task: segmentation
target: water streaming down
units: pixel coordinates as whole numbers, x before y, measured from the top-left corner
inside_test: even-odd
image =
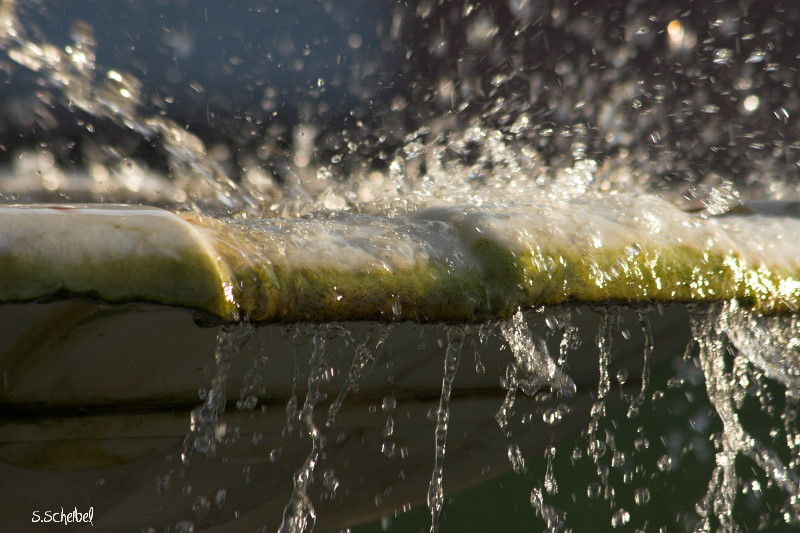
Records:
[[[463,327],[450,327],[447,331],[447,345],[444,360],[444,369],[441,390],[441,394],[436,414],[435,441],[435,461],[428,491],[427,501],[431,516],[431,524],[430,529],[431,533],[437,533],[439,529],[439,519],[444,500],[443,478],[444,474],[444,463],[449,420],[450,400],[456,373],[458,369],[464,337]]]
[[[334,426],[336,417],[348,393],[352,391],[357,392],[359,382],[365,373],[378,362],[387,337],[391,330],[389,326],[379,325],[377,335],[377,341],[373,341],[370,335],[363,339],[354,339],[351,334],[349,341],[353,344],[355,353],[345,382],[336,398],[330,407],[326,427]]]
[[[501,324],[500,329],[513,354],[514,360],[506,369],[505,374],[500,383],[507,391],[504,401],[494,416],[508,442],[508,457],[516,473],[521,474],[525,469],[524,459],[518,445],[513,440],[509,425],[509,417],[511,416],[518,390],[529,396],[537,394],[542,388],[547,387],[555,394],[567,398],[575,395],[576,387],[568,375],[564,374],[549,355],[548,348],[543,339],[534,337],[528,328],[522,311],[518,310],[510,320]]]
[[[227,426],[222,417],[225,411],[227,400],[227,389],[228,375],[231,365],[231,360],[252,336],[253,326],[245,322],[221,326],[217,335],[216,348],[214,353],[215,365],[215,370],[210,389],[205,392],[204,404],[192,410],[190,417],[189,431],[184,441],[184,451],[181,457],[184,463],[189,464],[192,451],[198,451],[212,457],[216,454],[218,445],[227,435]]]
[[[346,51],[399,50],[428,77],[382,100],[376,91],[374,108],[353,105],[343,130],[324,113],[330,101],[305,102],[287,127],[273,113],[286,92],[249,71],[241,81],[260,93],[253,112],[229,102],[223,140],[175,117],[139,67],[100,62],[107,34],[87,22],[73,21],[67,44],[57,44],[25,23],[36,14],[35,3],[0,2],[0,43],[4,64],[37,75],[28,124],[58,123],[64,115],[87,131],[111,126],[108,137],[87,135],[72,149],[60,148],[62,140],[2,148],[15,167],[0,183],[3,203],[82,200],[139,202],[182,211],[233,265],[247,265],[226,291],[239,319],[272,309],[267,321],[301,321],[293,341],[277,341],[270,331],[243,320],[219,327],[210,385],[192,415],[182,447],[186,476],[193,476],[192,454],[199,452],[211,467],[244,469],[241,484],[188,487],[197,508],[169,521],[180,530],[242,520],[229,502],[243,497],[260,527],[291,533],[349,526],[374,517],[394,517],[400,531],[410,503],[420,504],[431,531],[459,529],[442,514],[446,479],[465,489],[509,467],[530,485],[519,491],[550,532],[579,528],[583,506],[589,506],[611,526],[709,531],[782,526],[799,523],[798,328],[795,314],[760,314],[760,310],[794,311],[792,275],[775,280],[743,265],[758,255],[774,256],[778,268],[794,264],[779,252],[793,247],[789,222],[775,215],[747,223],[748,200],[796,198],[796,97],[791,94],[794,52],[777,27],[794,12],[763,21],[702,8],[635,6],[606,15],[557,2],[546,8],[521,0],[494,9],[481,3],[457,8],[425,1],[399,6],[376,27],[380,41],[348,29]],[[699,304],[691,314],[690,347],[674,346],[663,308],[637,296],[670,287],[669,303],[720,296],[724,304]],[[431,326],[448,340],[440,349],[418,349],[405,322],[456,318],[478,324]],[[659,261],[693,238],[707,246],[688,272],[662,272]],[[287,39],[276,45],[278,61],[301,73],[321,50]],[[329,270],[367,265],[369,276],[332,283],[312,268],[292,278],[281,273],[312,262]],[[665,489],[693,467],[709,475],[678,506]],[[401,282],[358,307],[351,287],[401,276]],[[476,336],[475,374],[455,376],[464,337],[471,330]],[[429,287],[466,273],[475,277],[441,289],[452,316],[424,300]],[[173,28],[163,43],[181,64],[193,43]],[[754,246],[708,271],[702,265],[743,240]],[[369,318],[397,324],[318,323],[318,309],[331,310],[323,319]],[[356,81],[313,76],[313,94]],[[524,42],[558,43],[540,65]],[[682,410],[687,419],[662,432],[663,411]],[[751,288],[740,300],[726,295],[727,278]],[[243,58],[231,51],[218,72],[235,71]],[[360,79],[378,68],[375,59],[350,78]],[[237,412],[226,411],[227,398],[238,389]],[[520,301],[532,293],[540,298],[533,311]],[[280,297],[270,300],[251,287],[267,287]],[[257,485],[272,476],[284,491]],[[278,514],[257,506],[280,499]],[[412,31],[418,46],[402,43],[403,31]],[[200,82],[184,80],[195,94],[205,91]],[[203,115],[221,112],[209,97]],[[300,305],[279,292],[296,288]],[[535,518],[521,517],[516,527],[527,530]],[[231,359],[246,351],[243,372]],[[576,291],[569,275],[589,280]],[[80,165],[62,163],[82,150]],[[657,500],[675,516],[658,515]],[[433,407],[434,431],[423,414]],[[701,460],[711,434],[714,450]],[[325,433],[317,423],[325,408]]]
[[[317,403],[322,399],[320,388],[326,378],[327,367],[325,355],[325,345],[332,332],[331,327],[320,326],[313,332],[312,351],[307,386],[307,394],[302,409],[296,414],[297,420],[305,424],[306,430],[312,443],[312,448],[302,466],[294,474],[293,481],[293,489],[291,498],[284,511],[283,520],[279,529],[279,533],[302,533],[313,528],[316,521],[316,513],[307,491],[314,478],[314,472],[321,455],[326,444],[326,438],[320,431],[314,421],[314,409]]]
[[[737,412],[748,392],[748,378],[760,379],[760,372],[766,372],[762,369],[763,349],[757,351],[755,360],[749,357],[754,353],[747,348],[756,339],[760,329],[752,324],[759,320],[741,311],[736,303],[701,310],[701,316],[695,319],[693,325],[694,338],[699,350],[699,357],[706,379],[706,386],[710,400],[723,424],[723,431],[718,435],[716,463],[706,494],[698,504],[698,511],[703,519],[697,529],[704,531],[712,531],[718,528],[728,531],[735,530],[737,526],[734,520],[734,503],[739,492],[740,481],[736,472],[736,464],[740,455],[750,459],[761,469],[770,481],[784,490],[786,499],[782,509],[787,522],[792,522],[798,514],[798,503],[800,499],[800,475],[786,467],[777,453],[757,440],[744,429]],[[734,376],[728,371],[725,353],[731,344],[736,352],[733,363],[734,372],[744,367],[754,366],[759,373],[748,372],[749,376]],[[777,327],[766,333],[780,334]]]

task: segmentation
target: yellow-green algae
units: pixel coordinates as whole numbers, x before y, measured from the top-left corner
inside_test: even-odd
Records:
[[[414,263],[412,267],[397,269],[366,268],[353,270],[329,264],[291,265],[277,253],[272,258],[263,256],[264,250],[248,240],[258,239],[246,230],[215,221],[201,220],[194,215],[193,220],[213,229],[222,262],[228,266],[236,288],[234,296],[243,315],[253,321],[404,320],[427,321],[466,321],[508,317],[518,308],[566,303],[643,302],[694,302],[737,299],[762,312],[795,311],[800,300],[800,284],[793,273],[761,265],[751,265],[734,251],[702,250],[685,244],[641,243],[631,241],[622,245],[596,248],[574,247],[530,249],[501,244],[485,236],[464,241],[470,257],[455,267],[440,260]],[[291,231],[287,230],[285,239],[291,239]]]
[[[126,302],[139,301],[201,309],[221,318],[230,319],[236,317],[236,307],[221,289],[223,274],[220,265],[194,227],[167,212],[148,208],[116,206],[13,206],[0,208],[0,302],[27,301],[50,297],[88,296],[107,302]]]
[[[303,242],[293,244],[300,222],[280,219],[262,221],[262,232],[233,221],[223,221],[189,212],[155,218],[149,231],[159,231],[179,243],[163,249],[149,240],[137,226],[137,210],[130,208],[120,224],[109,212],[101,231],[105,243],[93,248],[91,240],[72,237],[83,231],[85,221],[70,215],[70,225],[58,228],[62,248],[47,240],[46,228],[22,240],[12,226],[0,225],[0,301],[22,301],[57,296],[89,296],[110,302],[142,301],[200,309],[224,320],[246,319],[254,322],[356,320],[469,321],[510,316],[517,308],[561,303],[644,302],[693,302],[736,299],[762,312],[796,311],[800,298],[800,282],[792,260],[767,257],[756,262],[748,242],[737,249],[730,232],[721,240],[666,239],[662,236],[621,231],[619,225],[612,228],[611,238],[596,245],[572,236],[580,228],[570,227],[562,216],[560,230],[570,238],[531,235],[524,227],[525,239],[505,235],[513,225],[477,232],[451,213],[446,215],[450,252],[437,255],[435,242],[412,242],[392,265],[381,263],[382,252],[361,244],[367,264],[315,260],[313,251],[303,255]],[[0,222],[17,214],[16,224],[38,224],[36,209],[14,213],[14,207],[0,208]],[[393,233],[391,224],[380,226],[380,238],[413,239],[407,235]],[[315,221],[303,220],[306,237],[326,230]],[[118,238],[135,241],[120,252],[113,244]],[[94,207],[81,214],[87,217],[102,215],[103,207]],[[292,254],[283,253],[276,243],[294,246]],[[339,235],[329,241],[337,246]]]

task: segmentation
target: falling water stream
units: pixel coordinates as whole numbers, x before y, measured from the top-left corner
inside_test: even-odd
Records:
[[[48,3],[0,1],[0,71],[11,77],[32,74],[37,92],[22,106],[18,119],[34,128],[67,120],[88,131],[80,161],[66,164],[56,142],[6,147],[0,195],[5,204],[50,201],[134,202],[193,212],[250,237],[239,244],[248,261],[269,263],[271,253],[305,245],[324,264],[357,263],[368,250],[386,250],[376,268],[391,272],[402,266],[397,257],[441,257],[446,273],[470,261],[454,244],[459,229],[449,223],[458,208],[477,232],[516,227],[513,213],[613,212],[615,194],[638,194],[652,209],[642,217],[654,232],[673,227],[659,201],[695,212],[697,228],[713,217],[743,210],[747,201],[795,199],[800,151],[791,136],[800,104],[795,93],[775,102],[797,83],[796,56],[781,37],[779,17],[736,17],[734,8],[720,13],[625,6],[596,16],[614,23],[619,40],[605,39],[585,53],[586,39],[559,41],[568,50],[554,58],[529,56],[526,44],[556,34],[598,36],[591,9],[513,0],[497,11],[479,3],[457,9],[422,0],[411,7],[393,3],[375,49],[409,48],[405,58],[425,65],[427,84],[417,81],[384,102],[386,116],[375,121],[355,107],[339,139],[313,118],[322,103],[270,137],[269,118],[281,91],[254,79],[263,95],[258,116],[233,108],[225,124],[259,125],[241,142],[205,137],[170,116],[170,96],[148,88],[147,77],[126,72],[134,65],[100,65],[98,29],[81,20],[72,21],[68,44],[54,44],[30,22]],[[285,465],[283,491],[254,496],[263,500],[283,498],[281,520],[263,519],[282,533],[309,532],[372,472],[347,475],[373,452],[389,471],[352,510],[353,531],[425,526],[432,532],[457,530],[460,496],[448,494],[448,479],[467,495],[500,490],[494,483],[525,484],[519,530],[577,531],[586,526],[585,508],[603,519],[602,529],[738,531],[796,526],[800,523],[800,431],[798,423],[800,325],[796,314],[763,315],[736,300],[680,306],[689,345],[679,345],[660,327],[674,310],[656,303],[542,306],[468,324],[408,325],[409,305],[399,293],[379,310],[386,323],[344,322],[258,325],[245,320],[219,326],[213,361],[205,361],[209,381],[188,417],[182,457],[165,461],[157,486],[168,497],[167,479],[192,479],[193,469],[217,467],[243,473],[203,492],[186,482],[194,510],[168,526],[177,531],[202,530],[210,510],[235,513],[227,502],[262,473],[261,464]],[[269,341],[292,338],[294,366],[291,398],[273,398],[266,383],[281,354]],[[236,460],[244,429],[232,417],[257,428],[250,437],[252,462]],[[589,216],[581,218],[581,237],[602,245],[603,232]],[[420,370],[401,361],[415,352],[437,360]],[[263,425],[285,405],[285,427],[276,432]],[[368,47],[354,29],[347,39],[350,53]],[[246,368],[238,393],[230,385],[231,368]],[[466,411],[470,401],[490,408],[482,421]],[[374,450],[361,449],[370,427],[378,427]],[[308,45],[293,61],[298,70],[313,52]],[[710,474],[695,481],[694,495],[683,478],[696,476],[692,469]],[[707,280],[690,275],[687,284],[701,293]],[[427,391],[407,387],[416,369]],[[665,60],[669,74],[648,62],[648,54]],[[179,64],[183,44],[165,39]],[[411,20],[417,32],[411,42],[400,42]],[[90,134],[101,126],[115,132],[104,139]],[[722,116],[726,110],[740,118],[729,128]],[[676,498],[667,488],[676,482],[686,494]],[[365,80],[377,67],[374,60],[363,65]],[[312,91],[336,85],[320,77]],[[330,258],[312,246],[325,239]],[[525,225],[519,225],[520,240],[532,242]],[[281,243],[286,226],[292,228],[292,243]],[[713,89],[715,76],[733,89]],[[776,238],[792,241],[774,222]],[[466,354],[475,345],[474,372]],[[624,252],[634,258],[642,251],[630,246]],[[230,69],[242,60],[231,50]],[[401,488],[407,479],[416,480],[413,490]],[[149,159],[134,144],[158,155]],[[356,526],[379,516],[380,524]],[[425,449],[414,447],[424,432]],[[417,213],[445,213],[425,219]]]

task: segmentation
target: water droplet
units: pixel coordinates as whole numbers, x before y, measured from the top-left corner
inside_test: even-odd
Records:
[[[396,444],[390,441],[384,441],[381,446],[381,451],[385,456],[390,458],[394,456]]]
[[[192,511],[195,516],[199,518],[203,517],[210,509],[211,503],[207,497],[203,495],[199,495],[195,500],[192,507]]]
[[[176,523],[175,529],[176,533],[194,533],[195,529],[195,525],[192,521],[187,519],[183,519]]]
[[[592,482],[587,485],[587,497],[591,499],[596,499],[600,497],[602,493],[602,486],[597,482]]]
[[[382,403],[382,408],[384,412],[390,413],[396,408],[397,402],[395,397],[392,393],[383,398]]]
[[[763,62],[766,56],[766,51],[755,49],[745,61],[747,63],[758,63]]]
[[[612,527],[617,528],[625,525],[629,522],[631,517],[629,512],[623,509],[619,509],[612,515],[611,522]]]
[[[672,458],[668,455],[663,455],[658,459],[657,464],[658,469],[662,471],[662,472],[670,470],[672,465]]]
[[[334,499],[340,484],[339,480],[335,476],[334,470],[329,468],[324,471],[323,476],[323,489],[324,495],[326,499]]]
[[[556,425],[562,421],[562,413],[560,409],[555,407],[545,409],[542,415],[542,418],[545,423],[549,425]]]
[[[217,506],[217,507],[221,509],[225,504],[226,498],[226,489],[223,488],[218,490],[215,496],[215,502]]]
[[[246,398],[238,400],[237,403],[237,408],[241,410],[250,410],[254,409],[257,405],[258,400],[256,396],[251,395]]]
[[[733,61],[733,51],[729,49],[725,48],[715,49],[714,53],[713,62],[720,65],[726,65]]]
[[[640,488],[636,489],[634,494],[634,498],[636,505],[641,506],[646,505],[650,500],[650,494],[649,489],[645,487],[646,488]]]
[[[612,461],[612,467],[617,468],[624,466],[627,460],[625,453],[620,451],[616,451],[613,456]]]
[[[507,454],[510,462],[511,462],[514,472],[519,474],[524,473],[525,469],[525,463],[524,458],[518,444],[513,442],[508,445]]]
[[[383,430],[383,436],[386,437],[390,437],[394,432],[394,420],[392,416],[390,415],[387,419],[386,423]]]

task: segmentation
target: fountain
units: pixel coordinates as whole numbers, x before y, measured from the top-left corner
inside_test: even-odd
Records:
[[[6,122],[0,140],[0,373],[0,525],[16,531],[53,519],[77,531],[388,531],[779,530],[800,522],[796,366],[800,293],[794,118],[792,25],[800,9],[741,14],[711,4],[688,9],[666,2],[600,9],[561,2],[451,5],[422,0],[412,4],[364,2],[361,11],[327,2],[299,7],[289,2],[243,5],[218,2],[113,10],[91,1],[75,3],[71,13],[49,3],[0,1],[0,34]]]

